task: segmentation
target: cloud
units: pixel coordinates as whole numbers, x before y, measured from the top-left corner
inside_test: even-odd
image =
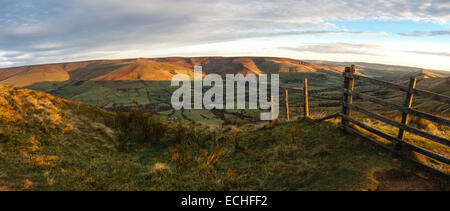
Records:
[[[21,54],[20,52],[16,51],[9,51],[1,52],[0,50],[0,58],[2,57],[4,58],[15,57]]]
[[[64,46],[64,44],[62,43],[58,43],[52,42],[50,43],[41,43],[29,46],[31,47],[30,48],[35,50],[42,51],[40,50],[45,51],[59,49],[63,48]]]
[[[407,51],[408,53],[421,54],[429,55],[438,56],[450,57],[450,53],[444,52],[436,52],[420,51]]]
[[[439,36],[446,35],[450,35],[450,30],[441,30],[437,31],[434,31],[430,32],[430,36]]]
[[[413,31],[415,32],[407,33],[397,33],[397,35],[409,37],[417,37],[426,35],[429,33],[422,31]]]
[[[324,44],[309,44],[296,47],[284,47],[283,49],[291,50],[298,52],[307,52],[331,54],[352,54],[363,55],[380,56],[380,54],[375,53],[370,50],[375,50],[380,48],[380,45],[370,44],[363,44],[341,43],[326,43]]]
[[[450,30],[437,30],[435,31],[416,31],[409,33],[397,33],[398,35],[403,36],[415,37],[424,36],[439,36],[450,35]]]
[[[318,0],[313,2],[304,0],[294,1],[282,1],[262,0],[256,1],[234,0],[227,1],[199,0],[184,1],[180,0],[96,0],[39,0],[2,0],[0,11],[0,51],[16,51],[32,57],[8,58],[10,63],[19,64],[44,63],[64,60],[85,59],[103,57],[126,50],[139,50],[143,49],[147,51],[199,44],[230,41],[255,37],[300,36],[323,36],[336,34],[379,35],[387,34],[382,32],[356,31],[347,30],[328,22],[334,20],[363,20],[367,19],[378,20],[417,20],[443,22],[450,22],[450,4],[444,0],[400,0],[396,1],[374,0]],[[436,37],[447,32],[435,32]]]
[[[5,61],[0,61],[0,66],[9,66],[15,64],[13,62]]]
[[[388,33],[384,32],[377,32],[359,31],[339,30],[308,30],[306,31],[298,31],[278,32],[254,33],[243,34],[243,36],[248,37],[266,37],[287,36],[291,36],[295,35],[306,36],[322,36],[336,34],[345,34],[366,35],[385,35]]]

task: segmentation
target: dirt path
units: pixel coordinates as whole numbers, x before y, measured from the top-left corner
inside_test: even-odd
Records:
[[[412,172],[401,172],[394,170],[385,170],[377,172],[374,174],[376,180],[380,182],[377,190],[382,191],[445,191],[449,189],[449,182],[445,179],[421,170],[416,169]]]

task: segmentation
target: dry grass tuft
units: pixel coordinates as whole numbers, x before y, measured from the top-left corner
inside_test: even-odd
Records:
[[[25,179],[23,182],[23,187],[26,191],[26,189],[30,189],[33,185],[33,181],[32,183],[29,179]]]
[[[170,171],[170,168],[164,163],[156,162],[158,163],[155,163],[153,170],[156,171]]]

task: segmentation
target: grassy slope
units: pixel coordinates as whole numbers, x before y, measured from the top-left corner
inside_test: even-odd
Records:
[[[0,87],[0,108],[1,112],[0,119],[1,123],[0,130],[0,185],[8,189],[47,189],[53,186],[63,189],[76,189],[87,188],[83,186],[78,186],[79,175],[93,168],[101,167],[92,165],[96,160],[108,162],[115,150],[113,142],[114,132],[106,124],[112,120],[112,114],[86,104],[76,103],[49,95],[45,93],[22,89],[16,89],[5,87]],[[101,172],[96,168],[95,171]]]
[[[4,190],[12,189],[45,190],[375,190],[393,179],[377,181],[388,173],[410,179],[410,171],[415,169],[372,145],[350,135],[343,133],[330,123],[318,123],[305,118],[294,122],[243,126],[238,129],[232,127],[214,128],[184,123],[170,124],[165,137],[157,143],[131,144],[127,151],[118,151],[116,147],[117,139],[116,132],[111,129],[113,114],[85,104],[79,104],[43,93],[2,87],[0,93],[2,101],[0,108],[4,111],[10,110],[9,115],[1,115],[0,162],[0,187]],[[422,181],[423,189],[449,188],[447,186],[438,187],[433,183]]]

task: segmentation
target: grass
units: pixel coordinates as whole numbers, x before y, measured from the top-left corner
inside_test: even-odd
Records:
[[[170,95],[176,87],[170,87],[170,81],[122,81],[118,82],[114,81],[103,81],[99,82],[91,81],[86,81],[81,83],[65,82],[47,82],[35,84],[28,87],[26,87],[35,90],[44,91],[54,95],[95,105],[106,108],[112,108],[116,106],[130,107],[138,105],[144,105],[157,106],[163,103],[167,104],[170,100]]]
[[[56,98],[44,93],[5,88],[0,95],[3,103],[0,108],[4,110],[17,111],[16,116],[2,116],[0,132],[0,186],[2,190],[262,190],[377,190],[385,181],[379,179],[378,175],[388,171],[397,175],[410,175],[415,170],[413,165],[403,162],[377,147],[351,135],[345,134],[330,123],[319,123],[309,119],[300,118],[290,122],[269,122],[258,124],[244,124],[239,127],[227,126],[212,127],[202,124],[179,121],[168,122],[155,119],[144,112],[137,111],[113,113],[89,105]],[[427,189],[448,189],[448,185],[444,183],[426,185]],[[57,114],[62,116],[61,121],[53,121]],[[12,121],[14,117],[22,117],[23,121]],[[126,151],[119,143],[127,143]],[[47,105],[43,110],[39,105]],[[24,106],[34,102],[33,106]],[[43,101],[35,101],[34,97]],[[40,119],[46,121],[35,122]]]

